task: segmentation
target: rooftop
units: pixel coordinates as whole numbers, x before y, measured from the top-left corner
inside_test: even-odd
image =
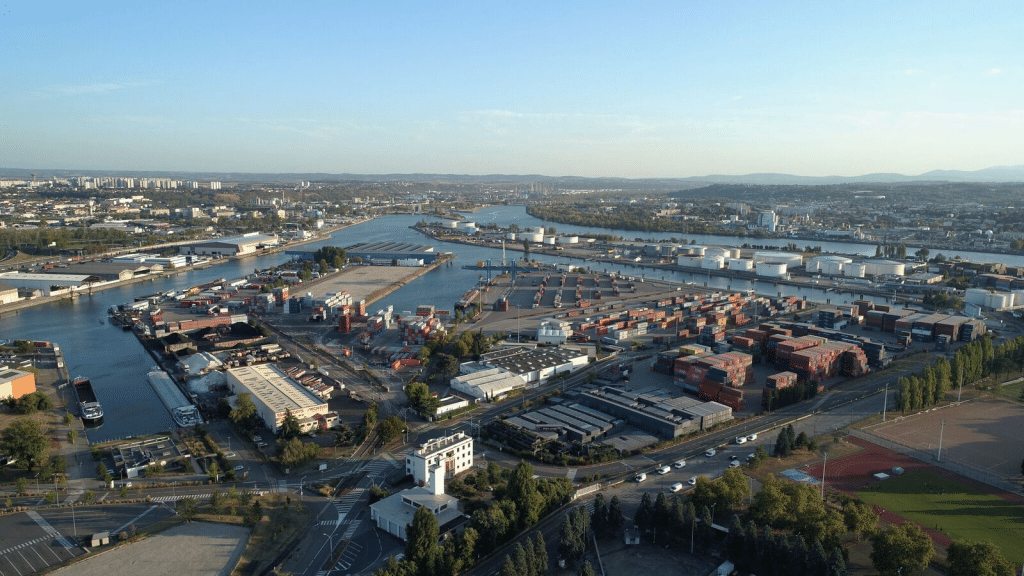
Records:
[[[325,403],[309,392],[277,367],[269,364],[263,364],[228,369],[229,373],[240,381],[245,387],[263,403],[278,413],[288,410],[296,411],[321,405]]]

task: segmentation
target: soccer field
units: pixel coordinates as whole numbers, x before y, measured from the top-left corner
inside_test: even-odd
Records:
[[[988,540],[1000,548],[1005,558],[1017,566],[1024,560],[1024,506],[976,490],[954,481],[926,471],[912,471],[902,475],[893,476],[871,488],[857,493],[862,500],[879,506],[928,528],[937,529],[954,539]]]

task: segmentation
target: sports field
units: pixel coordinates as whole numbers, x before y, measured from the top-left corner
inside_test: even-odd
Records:
[[[951,539],[988,540],[1000,548],[1005,558],[1017,566],[1024,562],[1024,507],[1017,503],[979,491],[953,480],[925,470],[913,470],[901,475],[893,476],[855,494],[863,500],[895,513],[924,527],[948,535]]]

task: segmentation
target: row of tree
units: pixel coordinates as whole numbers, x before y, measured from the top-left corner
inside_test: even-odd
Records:
[[[816,447],[813,440],[804,432],[795,433],[794,425],[791,424],[781,429],[777,437],[774,448],[774,456],[786,457],[799,448],[807,448],[813,451]]]
[[[511,554],[506,555],[504,563],[500,572],[501,576],[546,576],[549,572],[549,560],[545,541],[541,532],[537,531],[532,538],[525,539],[525,546],[522,542],[516,544]]]
[[[777,532],[767,525],[759,530],[755,521],[749,521],[745,528],[738,515],[733,515],[725,545],[726,556],[738,566],[768,576],[846,576],[847,570],[843,551],[840,546],[834,546],[829,553],[820,541],[816,539],[810,547],[802,534],[792,535]]]

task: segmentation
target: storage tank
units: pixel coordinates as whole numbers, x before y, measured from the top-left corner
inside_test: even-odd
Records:
[[[727,248],[721,247],[707,247],[704,252],[704,257],[715,257],[728,258],[732,256],[731,250]]]
[[[1002,292],[992,292],[987,295],[984,306],[994,309],[1003,309],[1011,306],[1012,300],[1012,296],[1010,293]]]
[[[556,238],[552,236],[548,236],[543,238],[543,243],[546,245],[555,245],[556,241]]]
[[[506,239],[511,241],[515,241],[517,237],[517,233],[513,232],[508,232],[506,235]]]
[[[789,266],[798,267],[803,264],[803,257],[799,254],[783,252],[765,251],[767,252],[755,252],[753,259],[755,264],[766,263],[784,263]]]
[[[677,265],[687,267],[700,267],[701,263],[701,258],[697,257],[680,255],[682,256],[677,256]]]
[[[543,232],[530,232],[522,235],[521,234],[522,238],[531,242],[538,242],[538,243],[543,241],[544,236]]]
[[[989,292],[987,289],[977,288],[970,288],[965,290],[965,303],[980,306],[984,306]]]
[[[872,276],[889,275],[902,276],[905,272],[905,264],[889,260],[868,260],[864,262],[866,266],[865,273]]]
[[[578,236],[561,236],[556,240],[560,244],[578,244],[579,240]]]
[[[681,252],[685,252],[687,255],[694,256],[705,256],[706,247],[698,245],[689,245],[682,249],[681,248]]]
[[[784,263],[764,262],[758,262],[756,265],[756,274],[759,276],[779,278],[783,277],[787,274],[788,264]]]
[[[728,261],[728,266],[730,270],[753,271],[753,261],[749,259],[735,258],[730,258]]]
[[[851,263],[843,266],[843,275],[848,277],[859,278],[864,278],[866,266],[862,263]]]
[[[444,227],[454,229],[458,227],[459,222],[457,221],[451,220],[453,221],[445,221],[444,223]]]
[[[1017,289],[1019,290],[1012,290],[1011,293],[1013,295],[1013,299],[1012,306],[1017,307],[1024,306],[1024,290]]]
[[[700,267],[703,269],[722,269],[724,265],[724,258],[717,256],[706,256],[700,259]]]
[[[467,223],[464,227],[467,234],[474,234],[478,231],[476,224],[474,223]]]

